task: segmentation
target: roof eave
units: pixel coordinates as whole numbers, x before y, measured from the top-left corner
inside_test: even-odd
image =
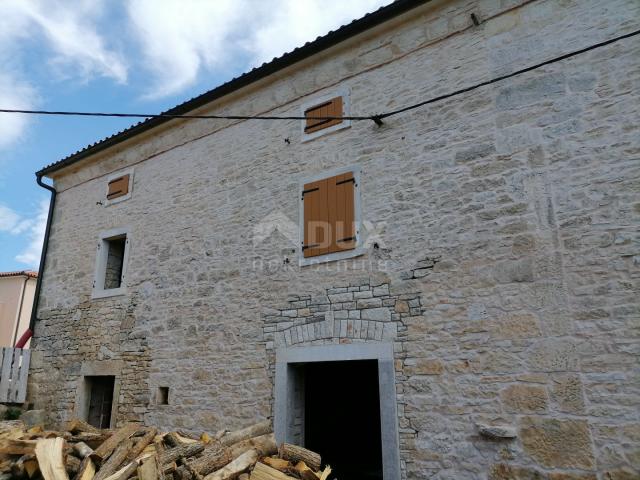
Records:
[[[411,10],[432,0],[396,0],[396,1],[321,37],[254,69],[199,96],[185,102],[163,113],[174,115],[179,115],[187,113],[251,84],[267,77],[285,68],[325,50]],[[154,117],[85,148],[63,159],[49,165],[36,172],[37,177],[47,176],[52,173],[89,157],[151,129],[173,120],[170,118]]]

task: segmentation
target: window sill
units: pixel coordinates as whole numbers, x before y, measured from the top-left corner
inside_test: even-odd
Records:
[[[126,294],[126,287],[122,287],[118,288],[105,290],[99,290],[92,292],[91,299],[109,298],[107,297],[121,296]]]
[[[306,258],[301,256],[299,259],[299,265],[300,267],[331,262],[357,257],[365,254],[367,250],[363,246],[359,246],[352,250],[338,252],[320,256]]]

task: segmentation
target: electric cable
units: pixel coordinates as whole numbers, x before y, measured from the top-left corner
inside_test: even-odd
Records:
[[[414,104],[380,114],[357,116],[294,116],[230,115],[207,115],[162,113],[158,114],[93,112],[36,110],[18,109],[0,109],[0,113],[15,113],[41,115],[64,116],[118,117],[125,118],[146,118],[195,119],[246,120],[331,120],[372,121],[381,126],[383,119],[393,116],[472,91],[485,86],[506,80],[542,67],[559,62],[640,34],[640,30],[636,30],[629,33],[612,38],[566,54],[515,71],[495,78]]]

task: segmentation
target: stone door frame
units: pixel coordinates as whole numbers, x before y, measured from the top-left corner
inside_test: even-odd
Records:
[[[400,466],[399,443],[393,343],[379,343],[377,344],[358,344],[313,346],[281,348],[276,351],[275,385],[274,426],[277,443],[291,441],[294,436],[290,420],[295,408],[294,392],[296,379],[293,367],[297,364],[316,362],[360,360],[377,360],[378,366],[383,474],[384,480],[400,480]]]

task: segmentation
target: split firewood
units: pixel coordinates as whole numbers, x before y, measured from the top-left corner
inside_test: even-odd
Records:
[[[133,461],[123,467],[119,470],[108,477],[104,480],[127,480],[128,478],[136,473],[138,465],[138,461]]]
[[[158,466],[157,457],[153,456],[144,459],[137,468],[137,472],[138,480],[157,480],[158,476]]]
[[[39,467],[44,480],[69,480],[65,468],[63,458],[64,439],[59,437],[54,439],[44,439],[38,440],[35,448],[35,452]]]
[[[271,455],[277,452],[277,447],[274,434],[272,433],[252,438],[246,439],[228,447],[224,447],[213,444],[208,445],[202,455],[198,458],[189,462],[190,466],[201,475],[206,475],[223,467],[233,459],[238,457],[242,454],[249,450],[256,450],[260,456],[264,456]]]
[[[25,455],[19,459],[23,462],[25,473],[28,478],[33,478],[39,470],[38,462],[34,454],[32,455]]]
[[[80,442],[84,442],[90,447],[94,449],[98,448],[102,444],[114,434],[111,433],[98,433],[82,432],[72,436],[67,440],[73,443]]]
[[[327,480],[332,471],[331,467],[328,464],[320,474],[320,480]]]
[[[179,446],[165,451],[160,456],[160,463],[163,465],[173,462],[177,460],[181,457],[191,457],[203,451],[205,446],[199,442],[198,443]]]
[[[256,450],[249,450],[241,455],[221,469],[214,472],[204,477],[204,480],[228,480],[236,478],[240,474],[247,470],[256,463],[260,455]]]
[[[234,432],[230,432],[220,438],[219,441],[222,445],[227,446],[234,444],[247,439],[252,438],[273,432],[269,419],[264,421]]]
[[[290,480],[296,478],[287,475],[279,470],[271,467],[263,463],[257,462],[250,476],[250,480]]]
[[[129,453],[126,459],[127,463],[128,462],[132,461],[142,454],[145,449],[154,439],[157,433],[157,429],[153,427],[147,429],[142,437],[138,441],[133,449]]]
[[[102,433],[101,430],[93,426],[86,422],[76,418],[75,418],[65,423],[64,430],[75,434],[83,432],[96,433]]]
[[[102,462],[102,458],[97,455],[93,449],[83,442],[78,442],[73,444],[73,449],[80,458],[83,459],[90,456],[94,462],[98,462],[98,463]]]
[[[94,476],[95,476],[96,470],[95,464],[91,457],[87,455],[82,461],[78,473],[75,478],[75,480],[93,480]]]
[[[249,474],[245,473],[242,473],[238,478],[238,480],[250,480],[250,478]]]
[[[319,475],[306,465],[305,461],[301,461],[296,464],[295,469],[299,476],[303,480],[319,480]]]
[[[74,476],[78,473],[81,464],[81,460],[76,457],[72,455],[67,455],[65,458],[65,468],[68,474]]]
[[[129,438],[140,428],[140,424],[130,423],[125,425],[116,431],[99,446],[95,449],[95,453],[99,455],[102,459],[107,459],[121,442]]]
[[[264,457],[261,462],[271,467],[284,472],[287,469],[292,467],[291,463],[287,460],[282,459],[280,458]]]
[[[0,439],[0,454],[18,455],[33,454],[37,443],[37,441],[28,440],[12,439]]]
[[[282,443],[279,449],[279,457],[284,459],[289,460],[293,463],[297,463],[302,460],[310,468],[315,471],[319,470],[321,465],[321,456],[317,453],[299,446],[287,443]]]
[[[119,470],[120,467],[124,464],[127,457],[133,446],[133,439],[128,439],[118,445],[114,451],[109,457],[101,466],[94,478],[94,480],[103,480]]]

